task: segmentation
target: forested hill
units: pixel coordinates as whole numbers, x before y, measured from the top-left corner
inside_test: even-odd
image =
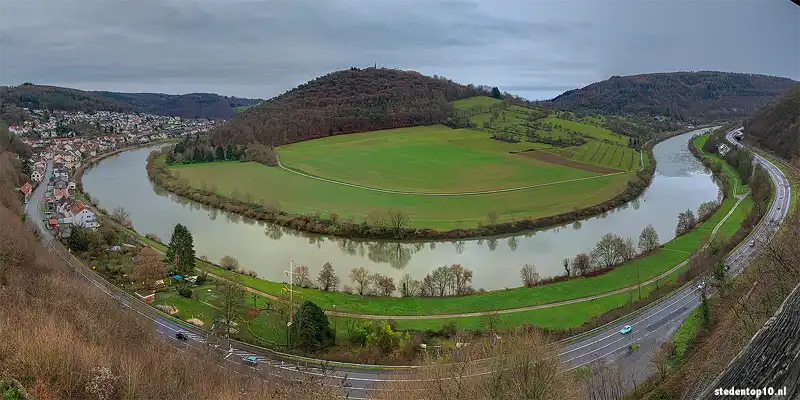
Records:
[[[616,76],[604,81],[594,83],[582,88],[568,91],[549,101],[554,107],[570,111],[605,114],[675,117],[688,122],[701,123],[725,119],[747,117],[768,101],[799,82],[790,79],[763,75],[704,71],[645,74],[621,77]]]
[[[427,77],[417,72],[383,68],[372,68],[362,69],[353,68],[331,73],[308,82],[247,110],[211,132],[211,139],[218,144],[245,144],[256,142],[274,146],[332,135],[440,123],[448,123],[452,113],[452,106],[447,102],[481,94],[488,95],[492,91],[485,87],[465,86],[440,77]]]
[[[750,140],[784,158],[800,157],[800,85],[795,85],[784,93],[758,110],[752,117],[745,121],[745,134],[746,140]]]
[[[0,98],[2,117],[9,122],[14,122],[18,108],[43,109],[73,111],[98,111],[141,112],[160,115],[190,118],[228,119],[236,114],[234,107],[251,105],[260,102],[260,99],[247,99],[221,96],[216,94],[196,93],[177,95],[146,93],[122,93],[99,91],[85,91],[54,86],[37,85],[27,83],[17,86],[0,86]]]

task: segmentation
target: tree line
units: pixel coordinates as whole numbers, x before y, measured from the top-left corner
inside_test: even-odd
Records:
[[[205,136],[187,136],[166,151],[165,160],[167,165],[180,164],[203,163],[221,161],[255,161],[270,166],[277,166],[277,153],[273,147],[257,143],[250,143],[246,145],[235,145],[229,142],[224,146],[220,144],[215,145]]]
[[[430,77],[411,71],[382,68],[354,69],[337,71],[315,79],[264,102],[258,106],[236,116],[227,123],[214,129],[211,133],[212,143],[219,144],[231,142],[242,145],[254,142],[274,146],[341,134],[441,123],[454,116],[453,107],[448,102],[478,95],[491,95],[491,89],[482,86],[462,85],[438,76]]]

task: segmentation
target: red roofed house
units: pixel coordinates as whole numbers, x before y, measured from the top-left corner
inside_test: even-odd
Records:
[[[70,213],[72,214],[73,218],[73,224],[76,226],[88,228],[95,228],[100,227],[96,220],[96,216],[90,209],[86,207],[80,202],[76,202],[70,209]]]
[[[64,188],[64,189],[55,188],[53,192],[53,196],[57,202],[59,200],[62,198],[68,197],[69,195],[68,189]]]
[[[58,219],[56,218],[49,218],[48,221],[48,228],[51,229],[56,229],[58,225]]]
[[[25,198],[25,201],[27,201],[30,196],[31,192],[32,192],[32,188],[30,184],[26,182],[20,189],[20,191],[24,194]]]

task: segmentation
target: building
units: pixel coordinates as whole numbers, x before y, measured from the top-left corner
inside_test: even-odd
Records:
[[[26,182],[20,189],[20,191],[24,194],[24,198],[26,202],[30,196],[32,191],[32,188],[30,184]]]
[[[95,228],[100,227],[96,220],[96,216],[90,209],[86,207],[80,202],[76,202],[69,210],[72,215],[73,221],[73,225],[80,227],[89,228]]]

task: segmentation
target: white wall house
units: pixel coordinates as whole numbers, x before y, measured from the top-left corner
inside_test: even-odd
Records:
[[[72,217],[73,221],[73,225],[80,227],[91,228],[95,228],[100,227],[96,220],[96,216],[91,210],[87,208],[81,203],[76,203],[71,209]]]

